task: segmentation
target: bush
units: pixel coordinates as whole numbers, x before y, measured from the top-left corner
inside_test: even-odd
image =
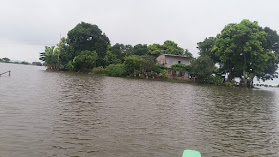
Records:
[[[160,73],[164,79],[165,78],[166,78],[168,74],[168,71],[164,69],[163,68],[160,72]]]
[[[107,68],[106,66],[105,73],[109,76],[122,76],[126,73],[124,64],[110,64]]]
[[[190,65],[178,64],[175,64],[171,65],[171,70],[176,71],[182,72],[183,71],[191,71],[191,66]]]
[[[96,65],[96,61],[98,57],[96,52],[94,51],[83,51],[73,59],[72,65],[74,66],[74,70],[77,71],[89,71]]]
[[[133,56],[129,56],[125,57],[124,62],[125,68],[128,74],[131,75],[135,75],[133,74],[137,73],[137,71],[141,71],[143,68],[144,60],[141,56],[131,55]]]
[[[101,75],[105,74],[105,69],[101,66],[94,68],[93,69],[91,72],[93,74],[97,74]]]
[[[206,80],[207,83],[211,84],[220,85],[224,84],[224,78],[220,76],[209,76]]]
[[[232,87],[234,85],[230,82],[225,82],[225,86]]]
[[[73,70],[74,68],[74,66],[72,62],[70,60],[65,66],[64,68],[67,70]]]

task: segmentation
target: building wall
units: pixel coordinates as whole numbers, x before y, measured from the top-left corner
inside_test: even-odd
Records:
[[[190,63],[190,59],[188,58],[176,56],[160,55],[157,59],[157,60],[160,64],[164,65],[169,68],[172,66],[170,65],[177,64],[178,64],[180,60],[180,64],[189,65]]]

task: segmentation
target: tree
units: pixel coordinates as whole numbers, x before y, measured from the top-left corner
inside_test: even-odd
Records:
[[[128,74],[130,75],[134,75],[140,72],[141,71],[143,66],[144,60],[142,57],[134,55],[129,56],[125,57],[124,62],[125,68]]]
[[[110,52],[115,55],[117,59],[118,59],[122,62],[124,61],[124,57],[127,56],[131,55],[133,51],[133,46],[131,45],[125,45],[117,43],[108,49],[110,50],[108,51],[112,51]]]
[[[59,56],[59,69],[66,70],[71,70],[71,68],[69,66],[69,62],[73,61],[73,60],[75,56],[75,54],[73,48],[68,44],[69,40],[66,38],[64,37],[63,36],[57,45],[57,52]]]
[[[164,51],[165,49],[165,54],[181,55],[183,55],[183,51],[184,52],[183,48],[179,47],[175,42],[168,40],[166,41],[165,41],[163,45],[162,44]]]
[[[114,54],[110,51],[107,51],[105,59],[106,61],[106,65],[115,64],[121,63],[121,60],[116,57],[118,56]]]
[[[143,61],[142,66],[142,70],[146,72],[149,72],[154,71],[157,67],[156,68],[157,61],[155,57],[150,55],[145,55],[143,56],[142,57]]]
[[[261,26],[260,30],[266,32],[267,34],[266,40],[264,41],[262,45],[265,49],[269,49],[271,51],[276,54],[277,58],[279,55],[279,37],[277,33],[277,31],[270,29],[272,28],[267,27],[263,28]]]
[[[3,60],[3,61],[7,63],[10,62],[10,59],[6,57],[1,59]]]
[[[82,51],[79,55],[74,58],[73,62],[74,70],[77,71],[91,71],[96,65],[96,61],[98,57],[96,52],[94,51]]]
[[[148,53],[153,55],[157,55],[164,54],[165,53],[162,45],[158,44],[151,44],[153,45],[149,45],[148,48]]]
[[[95,51],[98,55],[98,59],[96,62],[97,66],[104,66],[105,62],[104,58],[106,54],[107,48],[110,42],[109,38],[103,33],[101,29],[99,29],[97,25],[93,25],[88,23],[82,22],[81,22],[74,28],[68,32],[69,45],[73,48],[75,55],[73,56],[75,56],[79,55],[81,51],[87,51],[85,50],[91,51]]]
[[[125,65],[123,64],[110,64],[105,70],[107,75],[112,76],[122,76],[126,73],[125,69]]]
[[[133,49],[132,54],[135,55],[142,56],[143,55],[147,55],[148,53],[148,49],[146,44],[138,44],[134,46]]]
[[[213,73],[216,69],[216,68],[213,61],[212,60],[209,56],[205,55],[206,56],[201,56],[194,60],[193,60],[191,64],[192,68],[191,70],[194,75],[196,75],[199,80],[205,81],[205,79],[206,79],[213,74]]]
[[[48,69],[58,69],[58,57],[57,48],[54,47],[56,46],[45,46],[45,51],[41,53],[40,52],[40,57],[39,59],[44,62],[44,65],[48,66]]]
[[[157,44],[153,44],[148,46],[148,52],[151,54],[159,55],[160,54],[168,54],[179,55],[183,55],[184,53],[184,49],[178,46],[175,42],[168,40],[166,40],[163,45]]]
[[[269,71],[268,67],[269,68],[277,69],[277,65],[276,63],[278,60],[275,54],[271,51],[262,45],[267,41],[267,33],[261,30],[257,22],[252,22],[248,20],[243,20],[238,24],[233,23],[226,26],[225,27],[217,37],[215,44],[212,50],[218,58],[223,69],[230,75],[234,77],[240,77],[243,81],[243,86],[247,87],[249,81],[251,86],[253,85],[253,81],[254,77],[261,79],[270,79],[276,76],[274,71]],[[270,77],[264,77],[267,73]]]
[[[206,55],[210,57],[214,62],[218,62],[219,61],[215,54],[212,51],[212,49],[215,43],[216,39],[216,37],[207,37],[209,38],[205,38],[204,41],[197,43],[198,47],[197,47],[199,51],[199,55],[203,56]]]

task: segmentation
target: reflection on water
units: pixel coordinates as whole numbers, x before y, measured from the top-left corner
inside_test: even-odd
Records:
[[[0,71],[12,70],[12,77],[4,76],[0,78],[0,156],[102,156],[140,156],[181,156],[184,149],[190,149],[199,150],[203,156],[279,156],[279,126],[278,99],[279,93],[278,89],[262,90],[264,89],[255,90],[188,84],[173,83],[86,75],[63,72],[48,72],[41,67],[6,64],[0,64]]]

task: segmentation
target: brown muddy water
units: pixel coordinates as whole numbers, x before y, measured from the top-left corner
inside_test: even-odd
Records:
[[[181,157],[184,149],[191,149],[200,151],[203,157],[222,156],[279,156],[279,89],[271,88],[266,88],[254,90],[212,86],[164,82],[108,77],[104,77],[62,72],[48,72],[42,67],[8,64],[0,63],[0,73],[12,69],[11,76],[3,75],[0,80],[0,157],[68,156],[95,157]]]

